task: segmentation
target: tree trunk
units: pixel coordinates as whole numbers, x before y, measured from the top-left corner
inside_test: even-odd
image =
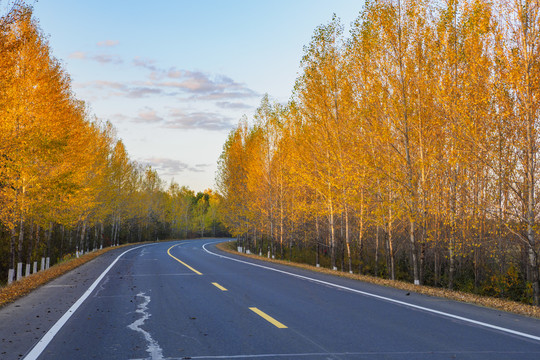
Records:
[[[378,261],[379,255],[379,225],[377,225],[376,228],[375,248],[375,259],[374,274],[377,278],[378,276],[378,265],[379,259]]]
[[[10,269],[15,269],[15,262],[16,256],[15,251],[15,247],[17,235],[15,228],[12,228],[11,230],[10,243]]]
[[[538,306],[540,293],[538,261],[537,258],[535,233],[534,229],[535,225],[535,209],[536,205],[535,198],[535,176],[536,164],[535,160],[536,156],[536,137],[534,125],[535,119],[527,108],[527,164],[526,168],[527,200],[527,229],[528,251],[528,261],[530,277],[528,280],[532,285],[533,293],[533,304]],[[530,98],[531,100],[529,75],[527,71],[528,99],[527,107],[531,107]]]
[[[346,205],[345,208],[345,232],[346,248],[347,252],[348,260],[349,273],[353,273],[352,264],[352,260],[350,247],[349,226],[348,209]]]
[[[415,221],[411,219],[410,222],[410,235],[409,240],[410,238],[411,252],[412,258],[413,272],[414,282],[415,286],[420,284],[419,279],[418,265],[417,256],[416,242],[415,237]]]
[[[329,220],[330,242],[331,263],[331,267],[333,270],[337,269],[336,264],[335,237],[334,216],[334,211],[333,207],[332,200],[329,200]]]
[[[390,276],[391,280],[395,280],[395,270],[394,255],[393,248],[392,227],[392,211],[390,206],[389,211],[389,220],[387,226],[387,245],[389,256],[388,254],[390,261]]]
[[[283,259],[283,243],[284,229],[284,225],[283,221],[284,217],[283,200],[281,195],[280,197],[280,234],[281,254],[281,259]],[[280,189],[282,187],[281,183],[280,185]],[[279,191],[282,192],[282,189]]]
[[[65,229],[64,225],[61,225],[61,237],[60,250],[60,254],[63,255],[64,253],[64,243],[65,233]]]
[[[85,245],[86,227],[86,221],[87,220],[83,221],[80,236],[80,247],[79,247],[83,252],[85,249]]]
[[[47,232],[46,251],[46,257],[50,258],[51,254],[51,240],[53,229],[53,222],[51,221],[49,225],[49,228]]]
[[[319,256],[320,248],[320,233],[319,226],[318,215],[316,215],[316,266],[319,266],[320,264]]]
[[[19,235],[17,249],[17,263],[21,263],[23,259],[23,252],[24,232],[24,218],[22,215],[20,219],[19,230]]]
[[[29,264],[32,262],[32,253],[35,246],[34,239],[34,224],[32,221],[29,228],[30,230],[28,242],[27,257],[26,263]]]

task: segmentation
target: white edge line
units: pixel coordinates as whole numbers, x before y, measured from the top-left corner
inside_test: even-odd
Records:
[[[527,338],[538,341],[540,341],[540,336],[533,335],[494,325],[456,315],[433,309],[417,305],[374,294],[359,290],[336,284],[281,270],[266,266],[245,261],[214,253],[206,249],[206,245],[217,243],[217,242],[203,244],[203,249],[208,253],[212,255],[238,262],[285,274],[302,279],[337,288],[349,291],[389,302],[398,304],[435,314],[484,327]]]
[[[82,304],[86,300],[101,281],[110,270],[123,255],[133,250],[147,246],[154,245],[156,244],[145,244],[147,245],[142,245],[126,250],[115,259],[103,272],[86,291],[48,331],[24,358],[24,360],[34,360],[38,358],[55,336],[70,318]]]

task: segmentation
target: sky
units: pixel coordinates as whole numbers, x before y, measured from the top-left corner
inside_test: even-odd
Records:
[[[215,187],[217,163],[228,134],[245,114],[250,120],[266,92],[273,101],[285,103],[290,97],[299,71],[304,46],[308,45],[317,26],[328,23],[335,12],[346,28],[358,17],[364,4],[363,0],[189,0],[162,0],[142,1],[98,0],[86,1],[64,0],[40,0],[34,4],[34,16],[39,22],[42,31],[48,38],[52,54],[60,61],[72,80],[72,86],[77,98],[85,101],[98,119],[111,122],[117,130],[117,135],[124,143],[131,159],[154,168],[167,184],[172,180],[197,191]],[[6,1],[0,1],[0,5],[6,8]]]

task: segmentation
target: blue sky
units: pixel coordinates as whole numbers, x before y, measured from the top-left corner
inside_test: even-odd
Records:
[[[87,101],[96,117],[114,124],[132,159],[153,166],[165,181],[173,180],[196,191],[213,188],[217,162],[228,133],[245,113],[250,119],[265,92],[275,101],[287,102],[297,77],[304,46],[308,44],[316,27],[330,21],[335,12],[346,27],[359,15],[364,2],[351,0],[266,0],[236,1],[216,0],[138,1],[100,0],[86,1],[64,0],[41,0],[34,5],[34,15],[39,21],[43,32],[48,35],[52,54],[61,61],[72,79],[77,98]]]

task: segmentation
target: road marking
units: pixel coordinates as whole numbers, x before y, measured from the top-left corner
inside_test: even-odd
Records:
[[[199,275],[204,275],[198,271],[184,262],[174,256],[170,253],[170,250],[174,247],[180,245],[180,243],[175,245],[174,245],[170,247],[167,251],[168,255],[170,256],[189,269],[195,273]]]
[[[206,252],[212,255],[253,266],[295,277],[301,279],[348,291],[370,297],[416,309],[457,320],[495,330],[510,334],[519,336],[538,341],[540,341],[540,336],[536,336],[531,334],[526,333],[475,320],[464,317],[441,311],[421,306],[390,298],[359,290],[340,285],[317,279],[281,270],[258,264],[253,263],[214,253],[210,251],[205,246],[223,241],[217,241],[215,242],[205,243],[202,247]]]
[[[38,358],[55,336],[61,329],[75,312],[90,295],[110,270],[118,261],[123,255],[133,250],[143,247],[154,245],[157,244],[146,244],[129,249],[120,254],[104,271],[92,284],[88,289],[68,310],[51,328],[32,349],[25,357],[24,360],[34,360]]]
[[[219,289],[223,291],[228,291],[228,290],[216,282],[213,282],[212,284]]]
[[[279,328],[287,328],[287,326],[286,326],[275,319],[268,315],[262,311],[255,307],[248,308],[266,320],[274,325]]]

